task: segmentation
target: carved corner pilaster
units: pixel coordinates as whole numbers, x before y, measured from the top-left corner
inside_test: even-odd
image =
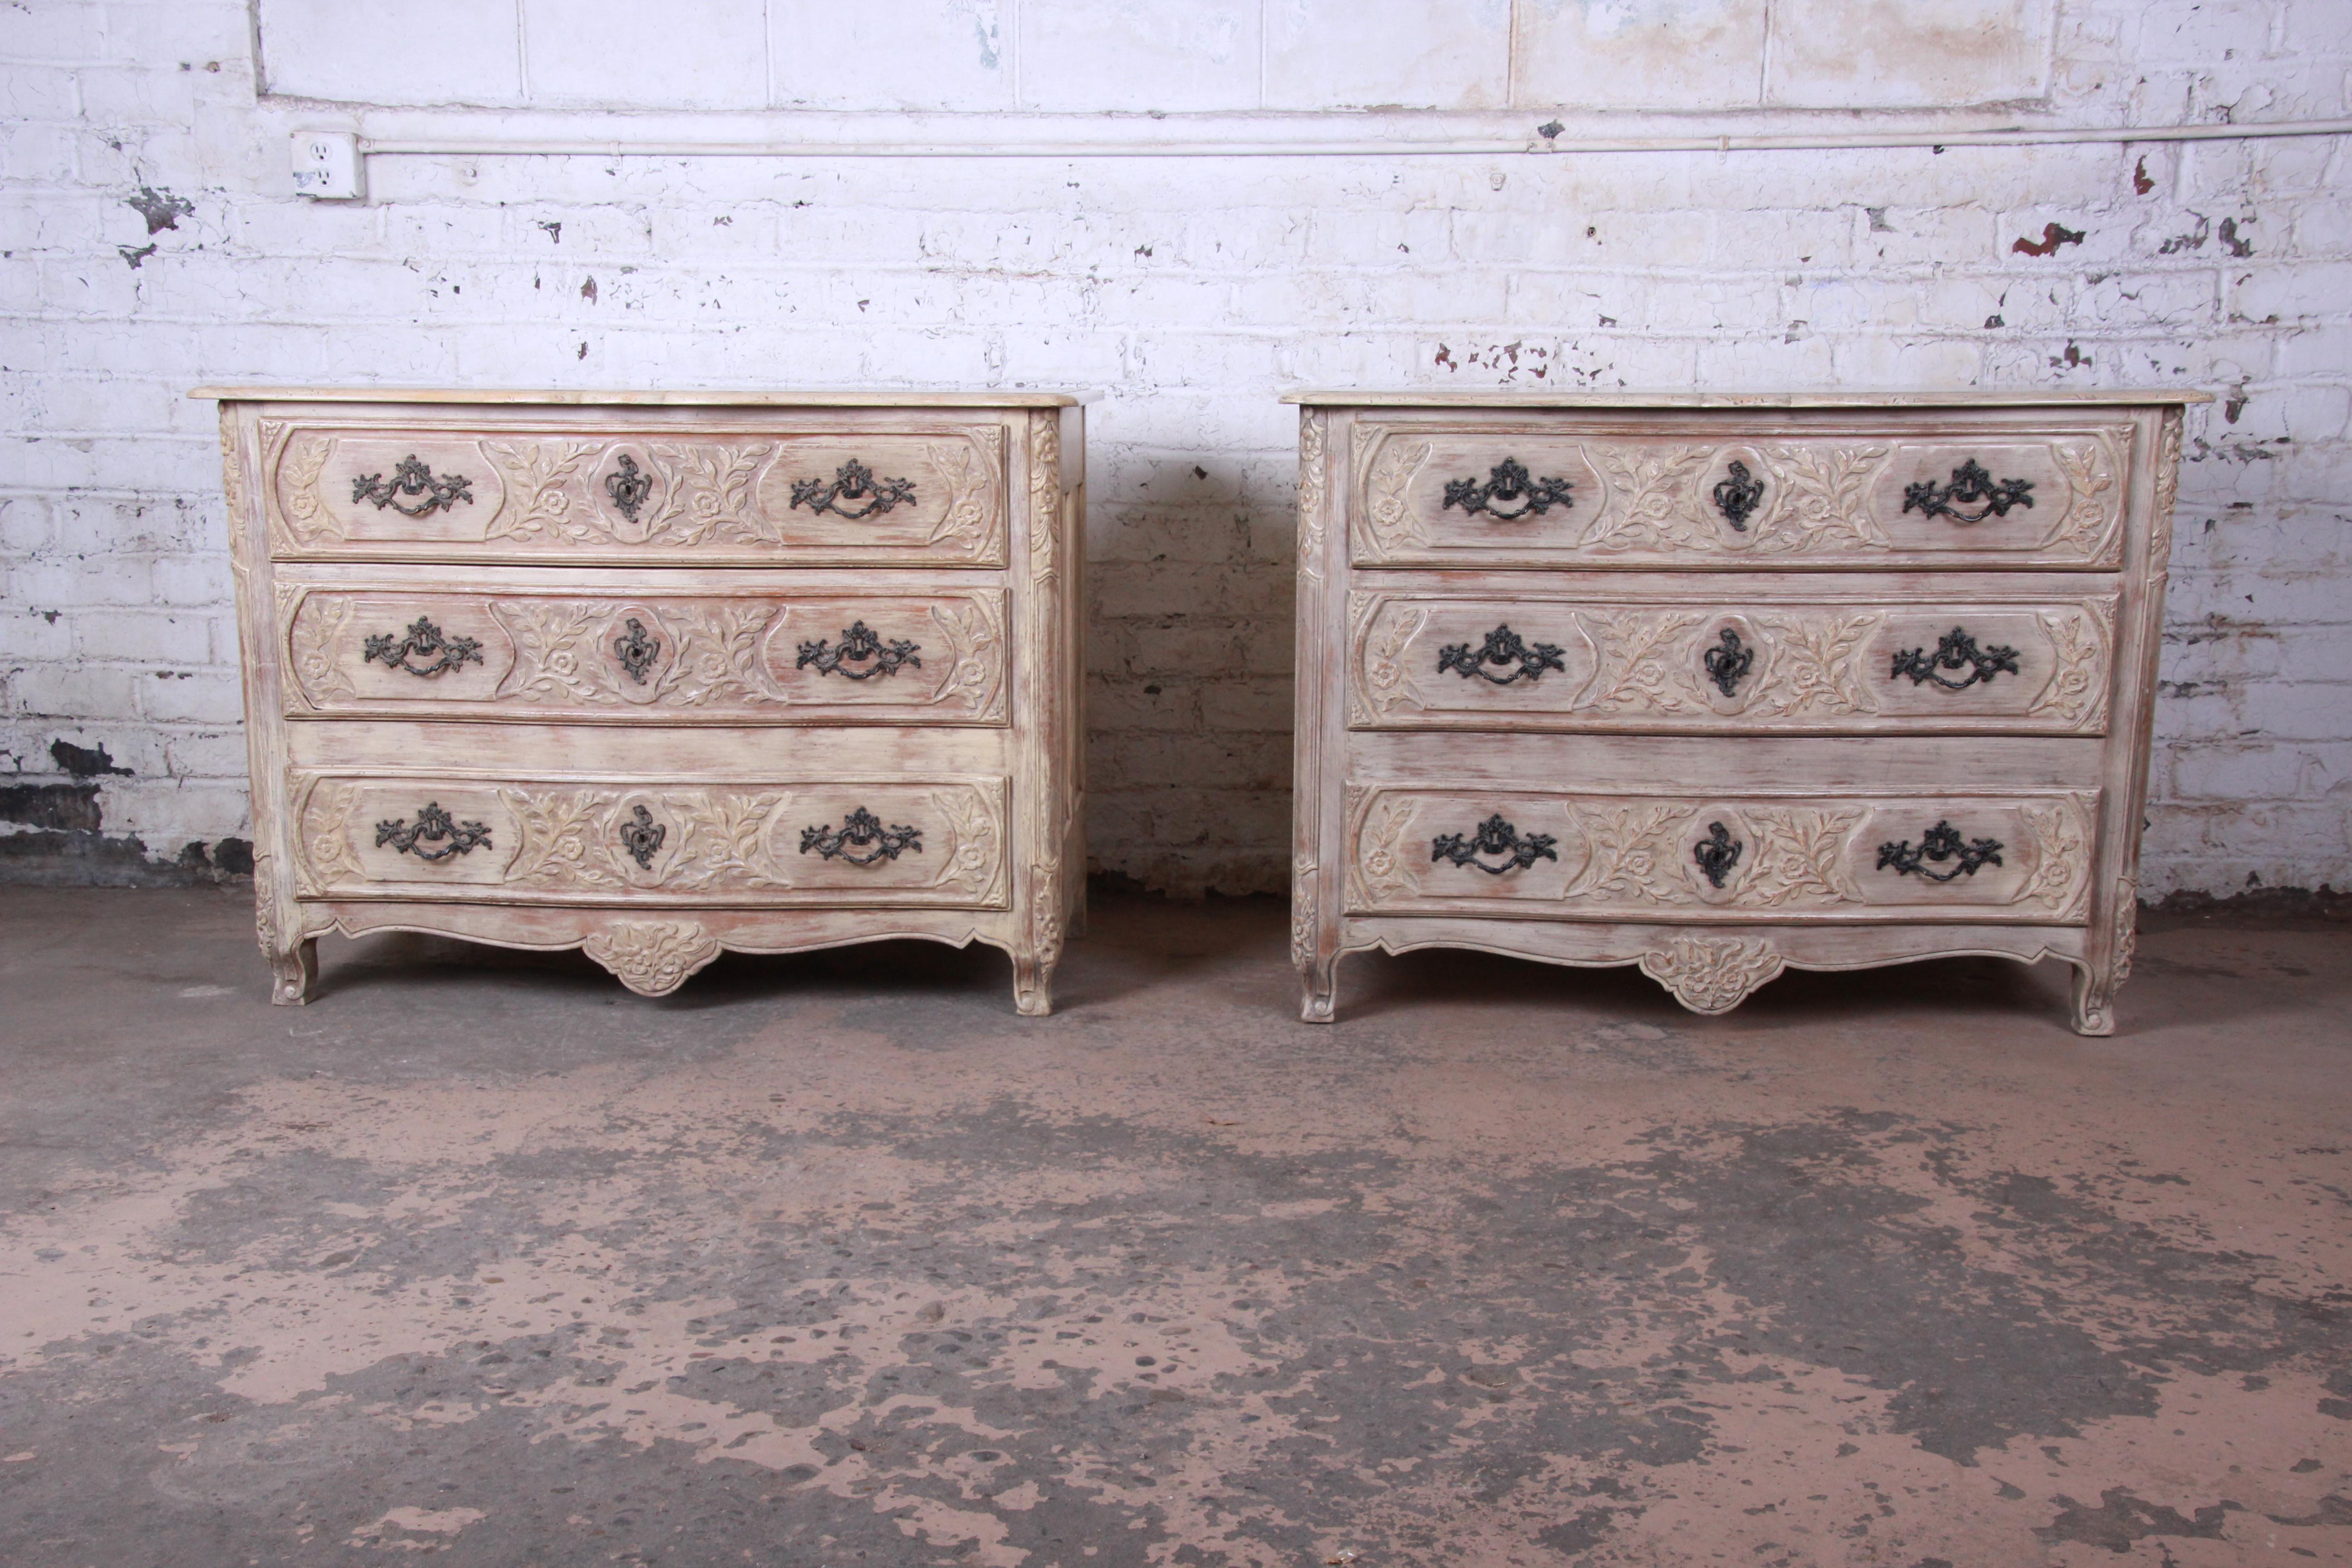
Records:
[[[1704,1015],[1719,1015],[1732,1010],[1759,987],[1780,975],[1786,966],[1783,958],[1769,942],[1759,940],[1695,935],[1678,935],[1662,948],[1643,952],[1637,961],[1641,971],[1665,988],[1686,1009]]]
[[[583,951],[636,994],[649,997],[667,995],[719,956],[723,946],[698,924],[688,921],[617,921],[591,934],[583,944]]]

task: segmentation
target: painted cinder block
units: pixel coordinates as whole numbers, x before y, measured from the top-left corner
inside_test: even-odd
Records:
[[[1024,0],[1018,8],[1020,65],[1019,108],[1051,110],[1199,111],[1251,110],[1261,106],[1258,0]]]
[[[1591,5],[1583,0],[1527,0],[1518,8],[1513,89],[1516,103],[1528,108],[1702,110],[1753,107],[1759,102],[1769,6],[1762,0],[1674,0],[1670,4]]]
[[[1762,98],[1767,104],[1785,107],[1910,109],[2040,100],[2049,89],[2054,0],[1939,0],[1935,5],[1887,5],[1873,0],[1776,0],[1771,10],[1771,36]]]
[[[1293,110],[1383,107],[1447,110],[1498,109],[1509,103],[1511,0],[1266,0],[1264,12],[1265,108]]]
[[[520,0],[526,96],[534,106],[611,109],[746,110],[765,107],[768,99],[767,6],[763,0],[663,0],[657,8],[581,5],[578,0]]]
[[[514,0],[391,0],[355,6],[341,0],[268,0],[257,17],[264,83],[273,94],[341,101],[499,105],[522,101],[521,42]],[[430,58],[430,70],[415,69],[419,58]]]
[[[1014,105],[1008,19],[1012,6],[1003,0],[862,0],[856,5],[785,5],[770,6],[772,78],[777,105],[829,110],[895,109],[964,112],[1009,110]]]

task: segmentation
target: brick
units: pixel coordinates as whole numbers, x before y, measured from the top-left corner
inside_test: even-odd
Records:
[[[146,718],[164,722],[180,721],[205,724],[227,724],[240,721],[244,712],[238,679],[231,672],[168,670],[150,672],[140,684],[140,703]]]

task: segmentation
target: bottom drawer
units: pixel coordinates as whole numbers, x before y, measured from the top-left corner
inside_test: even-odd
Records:
[[[1357,913],[1421,912],[1521,919],[1788,918],[1796,913],[1857,920],[1986,919],[2076,924],[2085,921],[2097,793],[2084,791],[1895,798],[1817,795],[1639,795],[1391,783],[1348,785],[1348,908]]]
[[[505,903],[612,903],[1007,908],[1009,780],[1000,776],[908,780],[629,781],[422,774],[299,773],[289,781],[299,889],[308,897],[458,898]]]

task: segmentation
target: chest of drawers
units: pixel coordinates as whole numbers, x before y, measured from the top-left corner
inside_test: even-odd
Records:
[[[1079,623],[1083,468],[1081,409],[1050,395],[557,395],[226,389],[197,394],[219,399],[251,760],[259,932],[281,1004],[308,999],[320,933],[412,930],[538,950],[579,947],[641,994],[668,993],[724,950],[780,953],[892,936],[991,943],[1012,954],[1020,1012],[1049,1011],[1051,973],[1083,894]]]
[[[1848,969],[1954,953],[2063,959],[2074,967],[2074,1027],[2110,1033],[2114,989],[2129,970],[2158,626],[2186,395],[1581,398],[1296,395],[1302,406],[1293,947],[1310,1021],[1332,1018],[1338,961],[1349,951],[1454,945],[1584,966],[1634,963],[1693,1011],[1725,1012],[1787,968]]]

